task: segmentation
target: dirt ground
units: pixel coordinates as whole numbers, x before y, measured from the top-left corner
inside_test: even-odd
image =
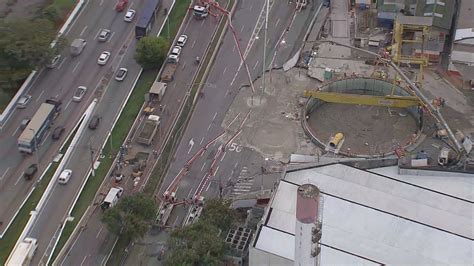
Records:
[[[323,142],[329,142],[331,137],[339,132],[344,134],[344,141],[340,150],[342,151],[368,155],[381,154],[392,152],[397,145],[402,145],[408,142],[412,135],[416,133],[416,125],[415,120],[402,109],[371,106],[326,103],[314,111],[310,116],[308,122],[316,137]]]

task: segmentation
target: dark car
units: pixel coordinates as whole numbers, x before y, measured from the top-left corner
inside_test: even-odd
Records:
[[[88,126],[90,130],[91,129],[96,129],[98,126],[100,122],[100,117],[96,115],[94,115],[91,119]]]
[[[46,103],[51,104],[55,106],[55,110],[56,112],[60,112],[61,111],[61,107],[62,103],[60,100],[54,98],[50,98],[45,101]]]
[[[60,138],[64,131],[65,130],[64,127],[59,126],[57,127],[53,130],[52,137],[53,140],[57,140],[60,139]]]
[[[32,164],[25,170],[24,174],[24,178],[28,180],[31,180],[34,176],[38,170],[38,168],[37,164]]]

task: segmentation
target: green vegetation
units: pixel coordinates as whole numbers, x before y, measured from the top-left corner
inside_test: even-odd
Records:
[[[148,230],[155,216],[156,205],[153,198],[142,193],[138,193],[133,195],[127,196],[120,200],[118,204],[112,208],[106,210],[102,218],[102,222],[104,222],[109,230],[109,231],[118,236],[124,237],[132,241],[144,236]]]
[[[138,42],[134,57],[138,64],[139,64],[145,69],[151,69],[155,68],[163,63],[166,57],[170,44],[165,38],[161,37],[144,37]]]
[[[43,19],[37,19],[32,21],[28,20],[19,20],[8,22],[0,22],[0,34],[2,37],[0,41],[0,89],[8,91],[14,94],[24,80],[30,73],[34,69],[46,64],[52,57],[55,52],[50,46],[51,41],[55,38],[56,32],[54,26],[49,20]]]
[[[224,256],[227,249],[224,238],[232,223],[236,216],[235,210],[230,209],[228,204],[221,200],[211,199],[205,203],[201,217],[198,222],[186,227],[173,231],[168,241],[168,248],[169,252],[166,258],[166,265],[219,265]]]

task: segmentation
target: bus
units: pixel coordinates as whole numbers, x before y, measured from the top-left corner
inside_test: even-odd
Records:
[[[141,39],[139,38],[146,36],[151,29],[154,23],[155,19],[156,13],[161,5],[161,0],[147,0],[147,1],[140,14],[140,17],[135,27],[135,34],[137,39]]]
[[[34,115],[29,123],[18,138],[18,148],[20,152],[25,153],[31,154],[35,151],[47,129],[49,128],[52,121],[55,117],[56,111],[56,106],[52,104],[46,103],[42,103],[38,110]]]
[[[208,16],[208,5],[204,6],[195,5],[193,8],[193,13],[196,18],[202,18],[202,19]]]

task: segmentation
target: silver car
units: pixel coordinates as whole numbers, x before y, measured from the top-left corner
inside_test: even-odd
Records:
[[[76,91],[74,95],[73,96],[73,101],[74,101],[78,102],[82,100],[83,96],[86,94],[87,90],[88,89],[84,86],[79,86]]]
[[[27,105],[30,100],[31,100],[32,96],[27,94],[22,96],[21,96],[18,101],[17,104],[17,108],[22,109],[26,108]]]
[[[103,42],[107,41],[108,37],[109,38],[111,31],[107,29],[102,29],[98,37],[99,42]]]

